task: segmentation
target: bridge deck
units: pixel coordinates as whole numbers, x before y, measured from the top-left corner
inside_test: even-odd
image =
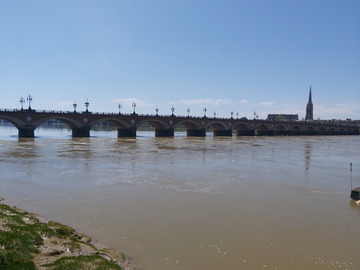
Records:
[[[212,129],[215,136],[232,136],[234,130],[238,136],[268,136],[301,135],[359,135],[359,129],[358,123],[342,121],[273,121],[256,119],[252,120],[242,119],[227,118],[179,116],[171,115],[140,115],[135,113],[131,114],[100,113],[84,112],[45,111],[26,110],[5,110],[0,110],[0,118],[4,119],[15,125],[19,131],[19,137],[34,137],[34,132],[37,127],[46,122],[52,119],[60,120],[72,129],[73,137],[89,137],[91,129],[99,123],[105,121],[109,122],[117,128],[118,132],[118,137],[136,137],[136,130],[145,123],[150,124],[155,130],[156,137],[170,137],[174,136],[174,131],[177,126],[182,126],[186,128],[187,132],[187,136],[193,136],[202,137],[206,136],[206,130]]]

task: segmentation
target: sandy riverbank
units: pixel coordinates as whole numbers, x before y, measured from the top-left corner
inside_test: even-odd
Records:
[[[134,270],[135,268],[130,260],[125,258],[121,253],[114,249],[110,248],[106,248],[97,242],[93,243],[90,237],[79,233],[67,226],[47,219],[39,215],[30,213],[8,205],[3,203],[4,200],[0,198],[0,268],[5,267],[14,266],[18,269],[37,269],[41,270],[56,269],[97,269],[97,267],[106,267],[100,269],[115,269]]]

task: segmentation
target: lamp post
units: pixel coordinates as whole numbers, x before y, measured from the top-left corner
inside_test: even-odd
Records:
[[[75,100],[73,105],[74,109],[74,113],[76,113],[76,111],[77,105]]]
[[[214,118],[216,118],[216,112],[214,112]]]
[[[232,110],[231,112],[231,119],[233,119],[233,116],[234,112]]]
[[[158,107],[156,107],[155,112],[156,112],[156,116],[158,116],[158,111],[159,111]]]
[[[174,111],[175,109],[173,105],[172,106],[171,108],[172,116],[174,116]]]
[[[30,94],[27,96],[27,100],[29,104],[29,108],[27,109],[31,110],[31,105],[32,97]]]
[[[132,105],[133,111],[134,116],[136,114],[135,110],[136,108],[136,104],[134,101]]]
[[[254,121],[256,117],[256,112],[255,110],[253,114],[254,116]]]
[[[189,108],[187,109],[188,117],[191,117],[189,116],[190,112],[190,109]]]
[[[204,112],[204,118],[206,118],[206,112],[207,110],[205,106],[203,110]]]
[[[121,110],[122,106],[121,104],[118,104],[119,114],[121,114]]]
[[[25,100],[22,96],[20,99],[21,107],[21,111],[23,111],[23,105],[25,102]]]
[[[88,111],[89,103],[87,98],[86,100],[85,104],[86,110],[87,113]]]
[[[237,119],[239,118],[239,112],[236,113]]]

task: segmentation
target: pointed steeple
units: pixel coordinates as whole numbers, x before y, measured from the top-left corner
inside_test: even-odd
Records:
[[[313,120],[313,106],[312,99],[311,86],[310,84],[309,98],[306,109],[306,115],[305,120]]]
[[[309,98],[308,103],[311,103],[312,105],[312,99],[311,88],[311,84],[310,87]]]

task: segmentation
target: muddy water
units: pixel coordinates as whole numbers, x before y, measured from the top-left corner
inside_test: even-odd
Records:
[[[350,181],[349,162],[353,163],[353,184],[360,186],[360,136],[308,137],[278,137],[188,138],[182,133],[177,133],[175,138],[154,138],[154,133],[140,132],[137,139],[118,139],[115,132],[91,132],[92,138],[72,139],[68,130],[36,130],[36,139],[18,139],[16,129],[1,127],[0,132],[0,196],[6,198],[7,202],[70,225],[108,245],[123,251],[128,256],[134,258],[139,269],[353,269],[360,269],[359,245],[360,235],[360,208],[349,199]]]

